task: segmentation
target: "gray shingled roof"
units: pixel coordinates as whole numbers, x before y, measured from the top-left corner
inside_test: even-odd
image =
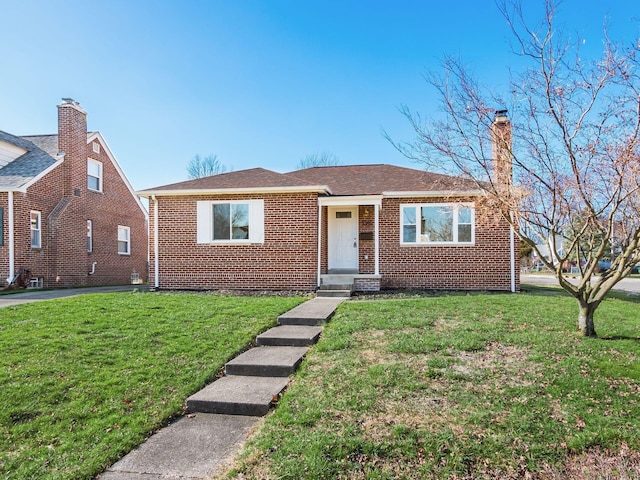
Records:
[[[471,180],[408,168],[385,164],[376,164],[372,165],[355,165],[315,167],[282,174],[260,168],[244,170],[211,176],[154,188],[139,192],[141,194],[172,194],[184,191],[198,191],[234,189],[267,189],[291,187],[309,188],[326,186],[331,195],[345,196],[380,195],[386,192],[467,192],[478,190],[478,186]]]
[[[367,195],[380,195],[386,192],[464,192],[477,190],[477,184],[470,180],[409,168],[386,164],[372,164],[368,165],[353,165],[314,167],[291,172],[286,176],[297,178],[307,183],[314,184],[328,185],[333,195],[344,196]]]
[[[28,139],[12,135],[4,131],[0,131],[0,141],[14,145],[28,151],[24,154],[0,169],[0,191],[8,191],[17,190],[24,186],[58,161],[54,157],[55,153],[51,154]],[[56,139],[56,151],[57,149],[57,137]]]

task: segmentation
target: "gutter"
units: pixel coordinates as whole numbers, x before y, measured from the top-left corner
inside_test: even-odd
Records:
[[[7,283],[13,279],[15,275],[15,250],[14,227],[14,200],[13,191],[8,191],[8,221],[9,237],[8,239],[9,243],[8,247],[9,251],[9,278],[7,279]]]
[[[151,198],[153,202],[154,206],[154,288],[157,289],[159,288],[159,250],[158,252],[159,245],[158,232],[159,234],[158,221],[158,201],[155,195],[152,195]]]
[[[511,292],[514,293],[516,292],[516,283],[515,276],[516,272],[515,257],[515,234],[513,224],[510,225],[510,282]],[[511,218],[512,222],[513,222],[513,214],[511,214]]]

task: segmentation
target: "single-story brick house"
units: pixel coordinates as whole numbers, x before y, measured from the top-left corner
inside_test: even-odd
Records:
[[[316,290],[329,275],[341,274],[353,279],[355,288],[360,291],[399,288],[518,291],[519,282],[514,234],[505,220],[486,221],[475,215],[475,202],[483,192],[469,180],[386,164],[315,167],[282,174],[260,168],[231,172],[140,191],[139,195],[150,199],[150,286],[161,289],[187,289]]]

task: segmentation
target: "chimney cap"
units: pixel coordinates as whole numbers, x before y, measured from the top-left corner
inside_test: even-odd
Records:
[[[80,103],[71,98],[62,98],[62,101],[58,107],[72,107],[79,111],[83,113],[86,113]]]
[[[508,110],[504,108],[500,109],[495,110],[495,114],[494,119],[496,121],[504,121],[508,118],[507,117]]]

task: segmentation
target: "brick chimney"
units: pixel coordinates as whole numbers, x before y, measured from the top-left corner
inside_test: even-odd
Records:
[[[58,105],[58,150],[65,153],[63,165],[64,171],[64,195],[69,196],[73,195],[74,186],[76,188],[86,183],[86,175],[87,137],[87,115],[79,103],[72,99],[68,98],[63,98],[62,103]]]
[[[511,123],[507,116],[507,110],[496,110],[494,118],[491,127],[492,153],[492,171],[493,177],[492,179],[496,186],[508,186],[512,185],[513,179],[512,145],[512,136]]]

